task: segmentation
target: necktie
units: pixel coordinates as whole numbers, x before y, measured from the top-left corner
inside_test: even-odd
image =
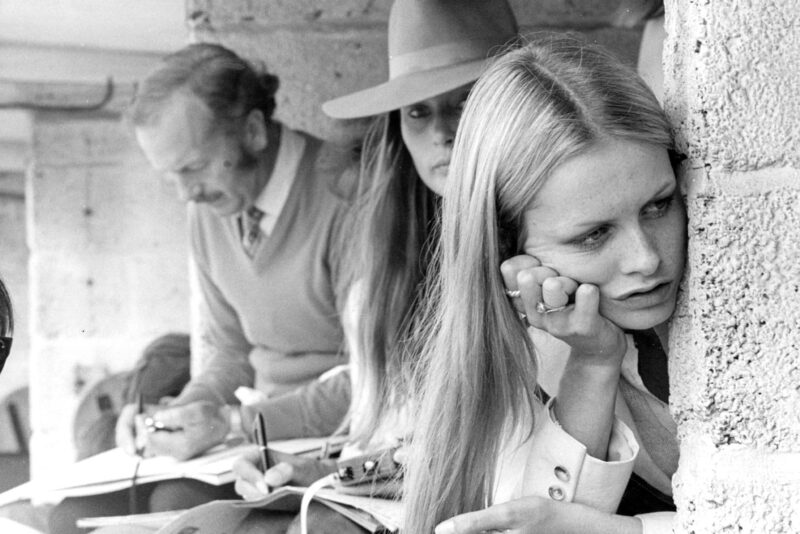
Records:
[[[662,347],[659,339],[654,330],[650,330],[633,332],[633,339],[638,351],[638,372],[647,390],[664,403],[668,403],[669,390],[667,356]]]
[[[252,207],[241,213],[239,223],[240,235],[244,251],[252,258],[260,235],[260,221],[265,213],[258,208]]]

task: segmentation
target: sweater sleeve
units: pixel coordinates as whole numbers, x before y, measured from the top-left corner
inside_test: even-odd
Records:
[[[522,494],[546,496],[554,500],[580,503],[611,513],[616,511],[632,471],[639,450],[639,446],[631,430],[618,418],[614,422],[606,461],[588,455],[585,447],[560,427],[553,417],[553,399],[537,414],[532,443],[525,469]]]
[[[196,308],[198,316],[193,322],[191,335],[200,342],[193,345],[202,347],[202,353],[192,356],[202,362],[202,370],[189,382],[175,402],[181,404],[201,400],[207,400],[224,404],[232,404],[237,403],[233,394],[238,386],[252,386],[254,381],[254,371],[248,360],[248,355],[252,347],[245,337],[241,327],[238,315],[219,289],[209,274],[204,256],[205,251],[198,226],[197,215],[190,209],[190,238],[193,266],[191,273],[194,278],[192,286],[197,291],[193,296],[197,304]]]
[[[270,399],[254,405],[242,407],[242,422],[245,428],[250,428],[255,412],[260,411],[264,415],[270,439],[285,439],[330,436],[342,425],[349,408],[351,387],[349,368],[345,364],[332,369],[309,384],[279,397]]]

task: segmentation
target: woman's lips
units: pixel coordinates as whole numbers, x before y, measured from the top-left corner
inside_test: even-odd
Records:
[[[630,293],[625,297],[618,299],[623,305],[635,308],[647,308],[660,305],[669,300],[672,294],[672,282],[664,282],[647,291],[639,291],[634,293]]]
[[[445,160],[447,161],[440,161],[436,163],[432,166],[432,170],[436,172],[447,172],[449,168],[450,160]]]
[[[667,300],[671,294],[672,282],[664,282],[655,286],[651,290],[631,292],[617,299],[621,303],[634,307],[647,307],[661,304]]]

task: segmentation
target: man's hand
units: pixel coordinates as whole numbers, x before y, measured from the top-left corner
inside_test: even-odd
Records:
[[[235,491],[246,500],[256,500],[268,495],[271,489],[290,484],[307,486],[319,479],[336,471],[335,460],[319,460],[271,451],[269,456],[277,463],[263,474],[259,468],[259,453],[256,449],[243,454],[234,462],[233,471],[236,476]]]
[[[517,500],[494,505],[483,510],[462,514],[440,523],[435,529],[435,534],[478,534],[486,532],[505,532],[522,534],[642,534],[642,523],[636,518],[609,514],[581,504],[554,501],[550,499],[539,497],[526,497]]]
[[[136,454],[138,448],[137,437],[142,432],[137,432],[137,414],[138,406],[133,403],[124,406],[120,413],[115,428],[115,437],[117,446],[121,448],[127,453],[131,455]],[[140,421],[138,427],[143,428]],[[145,438],[141,435],[141,439]]]
[[[136,405],[128,405],[122,410],[116,426],[117,445],[132,454],[136,451],[136,440],[143,440],[147,455],[164,455],[171,456],[179,460],[185,460],[193,457],[222,442],[229,431],[229,421],[226,407],[207,401],[197,401],[188,404],[169,407],[148,407],[147,413],[158,426],[146,428],[143,422],[143,416],[136,416]]]

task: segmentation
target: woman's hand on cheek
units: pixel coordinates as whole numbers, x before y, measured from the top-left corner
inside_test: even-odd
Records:
[[[509,300],[519,314],[527,314],[526,306],[521,297],[517,280],[518,274],[524,270],[540,268],[541,264],[535,257],[523,254],[515,256],[503,262],[500,266],[501,273]]]
[[[521,534],[642,534],[642,523],[636,518],[609,514],[584,505],[566,502],[558,502],[541,497],[526,497],[512,501],[494,505],[483,510],[462,514],[440,523],[435,530],[435,534],[477,534],[487,532],[510,532]]]
[[[605,360],[616,360],[625,354],[626,341],[622,330],[599,314],[600,293],[596,286],[589,284],[580,284],[574,280],[560,275],[552,268],[543,266],[535,257],[519,254],[500,265],[507,291],[519,291],[519,296],[509,297],[517,311],[524,314],[527,324],[546,331],[565,342],[583,357],[596,359],[594,363],[601,363]]]

